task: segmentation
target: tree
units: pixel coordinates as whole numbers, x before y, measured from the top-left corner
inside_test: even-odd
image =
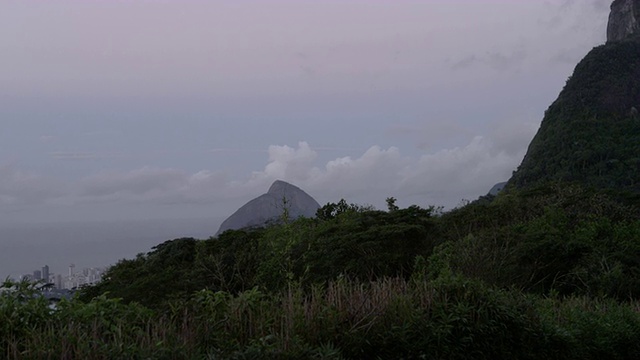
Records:
[[[396,204],[396,198],[392,197],[388,197],[386,200],[388,211],[391,212],[399,210],[399,208]]]

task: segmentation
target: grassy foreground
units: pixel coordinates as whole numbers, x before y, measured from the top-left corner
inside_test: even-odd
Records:
[[[277,295],[268,295],[254,289],[233,296],[225,292],[199,291],[187,300],[176,300],[169,311],[158,312],[134,303],[127,304],[101,295],[90,302],[62,301],[54,311],[28,284],[18,284],[18,291],[0,294],[0,357],[9,359],[364,359],[640,359],[640,304],[574,297],[560,299],[491,288],[480,282],[448,274],[429,280],[417,274],[410,279],[386,278],[364,283],[341,278],[324,286],[305,290],[293,284]]]

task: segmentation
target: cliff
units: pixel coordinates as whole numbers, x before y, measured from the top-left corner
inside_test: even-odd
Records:
[[[607,32],[607,41],[610,42],[622,41],[627,39],[638,38],[640,34],[640,0],[616,0],[612,3]]]

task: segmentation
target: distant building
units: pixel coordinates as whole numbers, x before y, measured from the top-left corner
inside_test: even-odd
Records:
[[[48,284],[47,288],[51,289],[66,290],[74,289],[89,284],[95,284],[101,281],[106,268],[99,267],[83,268],[76,272],[75,269],[75,264],[70,264],[68,270],[68,275],[64,273],[60,274],[52,273],[48,265],[44,265],[40,270],[35,270],[30,274],[25,274],[19,277],[17,281],[42,282],[45,287]]]
[[[46,266],[42,267],[42,279],[46,282],[44,283],[48,283],[50,282],[50,278],[49,267],[48,265],[44,265]]]

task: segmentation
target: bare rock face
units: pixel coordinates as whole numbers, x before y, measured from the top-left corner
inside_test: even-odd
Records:
[[[245,228],[260,227],[272,221],[276,221],[283,216],[284,211],[286,210],[290,219],[295,219],[302,216],[307,217],[314,217],[317,211],[320,206],[316,200],[299,188],[283,181],[277,180],[271,186],[267,193],[260,196],[250,201],[239,209],[222,223],[216,235],[216,236],[227,230],[237,230]]]
[[[640,0],[616,0],[612,2],[607,31],[607,42],[615,42],[624,40],[628,38],[637,37],[640,35]]]

